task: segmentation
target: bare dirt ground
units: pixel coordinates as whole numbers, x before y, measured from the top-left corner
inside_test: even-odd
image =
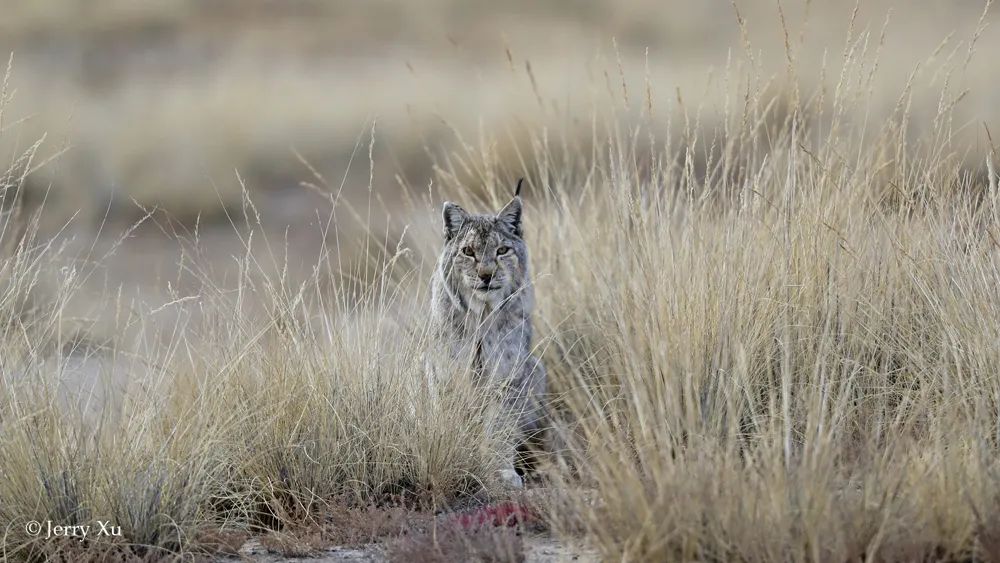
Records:
[[[600,560],[598,554],[581,540],[555,537],[544,523],[539,511],[543,504],[566,495],[547,487],[530,487],[524,491],[511,494],[509,498],[494,498],[489,502],[450,510],[424,520],[428,515],[412,511],[396,517],[402,521],[409,520],[409,526],[367,542],[363,541],[352,545],[330,545],[314,544],[318,548],[307,552],[294,553],[286,548],[309,541],[274,541],[271,537],[250,538],[235,555],[218,561],[239,560],[272,563],[290,561],[341,562],[422,561],[520,561],[536,563],[551,563],[568,561],[589,562]],[[346,530],[366,519],[362,513],[355,513],[350,519],[340,521],[339,526]],[[294,531],[286,537],[295,537]]]
[[[259,540],[254,539],[247,542],[236,557],[219,558],[219,562],[238,560],[266,563],[305,562],[328,563],[353,562],[376,562],[389,561],[384,549],[380,544],[373,544],[360,548],[334,547],[315,557],[301,558],[294,558],[272,553],[260,544]],[[529,563],[551,563],[573,561],[586,563],[600,561],[596,553],[582,546],[570,545],[543,535],[527,535],[522,537],[524,544],[524,562]]]

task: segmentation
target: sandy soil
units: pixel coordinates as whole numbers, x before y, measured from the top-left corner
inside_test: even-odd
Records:
[[[240,551],[240,559],[261,563],[307,562],[325,563],[356,562],[381,562],[387,560],[380,545],[374,544],[361,548],[351,548],[333,547],[318,557],[304,558],[292,558],[268,552],[255,538],[246,543]],[[570,545],[542,535],[530,535],[524,537],[526,563],[550,563],[574,561],[583,563],[600,561],[597,554],[586,547]],[[236,560],[236,558],[220,558],[219,562]]]

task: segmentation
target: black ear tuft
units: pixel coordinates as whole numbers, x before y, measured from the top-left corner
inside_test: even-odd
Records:
[[[497,215],[497,219],[506,226],[511,233],[518,237],[522,236],[521,222],[522,216],[522,201],[520,197],[516,195]]]
[[[522,185],[524,181],[523,177],[518,180],[518,181],[515,188],[515,196],[518,197],[520,196]]]
[[[451,202],[445,202],[443,206],[443,219],[445,240],[450,240],[454,237],[465,222],[469,218],[469,214],[461,207]]]

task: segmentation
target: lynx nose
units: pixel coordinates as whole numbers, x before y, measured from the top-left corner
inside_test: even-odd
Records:
[[[486,272],[480,271],[478,274],[479,278],[485,285],[489,285],[491,281],[493,276],[493,272]]]

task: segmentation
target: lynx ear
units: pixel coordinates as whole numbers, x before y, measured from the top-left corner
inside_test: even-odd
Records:
[[[445,239],[450,240],[454,237],[465,222],[469,218],[469,214],[461,207],[449,201],[444,203],[443,208],[443,219]]]
[[[516,195],[497,215],[497,220],[506,226],[516,237],[522,237],[521,218],[522,220],[522,201],[520,197]]]

